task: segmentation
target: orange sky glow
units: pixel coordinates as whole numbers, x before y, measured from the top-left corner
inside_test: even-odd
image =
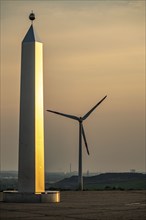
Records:
[[[32,9],[36,15],[34,26],[43,44],[44,50],[44,85],[45,159],[46,171],[69,171],[70,162],[72,165],[72,170],[78,170],[78,124],[72,120],[60,117],[47,112],[46,109],[50,109],[79,116],[84,114],[101,99],[106,95],[109,97],[97,108],[84,124],[88,144],[90,152],[90,156],[87,155],[83,145],[83,169],[85,173],[88,170],[94,172],[119,171],[128,171],[133,168],[139,171],[145,171],[145,75],[145,0],[128,1],[48,1],[1,1],[1,170],[18,170],[19,117],[20,79],[21,51],[21,43],[30,25],[28,17]]]

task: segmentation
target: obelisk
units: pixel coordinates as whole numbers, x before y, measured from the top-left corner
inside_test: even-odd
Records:
[[[44,164],[44,125],[43,92],[43,46],[42,42],[38,39],[34,30],[33,21],[35,17],[34,13],[32,12],[29,17],[31,21],[31,25],[22,42],[21,55],[21,74],[20,97],[20,107],[19,130],[19,149],[18,182],[18,191],[14,190],[10,190],[4,191],[1,201],[13,203],[13,202],[32,203],[37,203],[60,202],[60,191],[45,191]]]
[[[18,191],[20,192],[39,193],[45,191],[44,168],[44,121],[43,98],[43,46],[42,42],[38,39],[34,30],[33,21],[35,18],[32,12],[29,17],[32,23],[22,42],[21,63],[21,79],[20,102],[20,106],[19,139],[19,154]]]

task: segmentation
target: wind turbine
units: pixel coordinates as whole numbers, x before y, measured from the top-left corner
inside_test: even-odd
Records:
[[[49,112],[63,116],[71,119],[76,120],[79,122],[79,161],[78,174],[79,190],[83,190],[83,183],[82,166],[82,137],[83,137],[87,152],[88,156],[89,154],[89,150],[86,138],[84,129],[83,125],[83,121],[87,119],[92,112],[98,107],[96,106],[99,106],[107,96],[106,96],[100,100],[95,106],[82,117],[78,117],[73,115],[66,114],[55,111],[50,110],[46,110]]]

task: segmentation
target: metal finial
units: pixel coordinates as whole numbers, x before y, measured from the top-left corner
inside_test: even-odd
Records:
[[[32,10],[29,16],[29,18],[33,24],[33,20],[35,20],[35,14],[33,12]]]

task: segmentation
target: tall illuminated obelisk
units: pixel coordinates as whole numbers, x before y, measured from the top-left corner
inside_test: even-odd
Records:
[[[40,193],[45,191],[44,170],[44,121],[43,98],[43,45],[40,41],[36,36],[33,25],[33,20],[36,18],[32,12],[29,17],[32,23],[22,42],[21,65],[21,80],[20,103],[20,116],[19,139],[19,162],[18,185],[18,192]]]
[[[44,203],[53,202],[60,202],[60,191],[45,191],[44,151],[44,120],[43,97],[43,45],[40,41],[36,36],[33,25],[33,21],[35,17],[34,13],[32,12],[29,17],[32,23],[22,42],[21,65],[20,107],[19,134],[19,155],[18,178],[18,191],[14,190],[8,191],[3,191],[3,197],[0,201],[11,202],[9,203],[18,202],[32,202],[36,203],[40,202]]]

